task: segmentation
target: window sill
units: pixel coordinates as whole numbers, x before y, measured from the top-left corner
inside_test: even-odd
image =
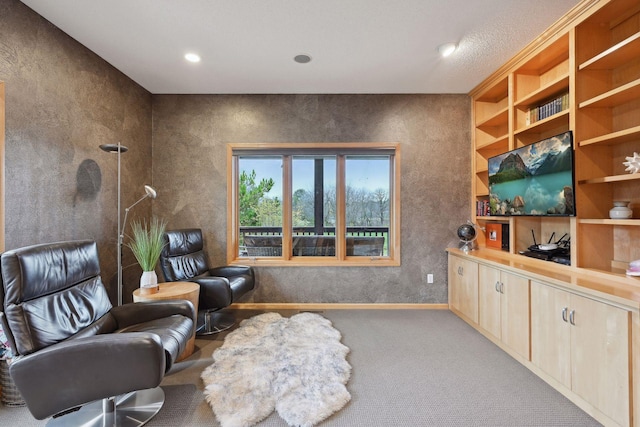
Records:
[[[285,259],[278,257],[243,257],[232,260],[228,263],[232,265],[245,265],[257,267],[392,267],[401,265],[400,261],[389,257],[348,257],[343,260],[339,260],[333,257],[309,257],[294,257],[290,259]]]

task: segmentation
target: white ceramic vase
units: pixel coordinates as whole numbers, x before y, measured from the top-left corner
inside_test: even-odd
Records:
[[[141,276],[140,281],[140,288],[145,288],[150,289],[148,288],[157,289],[158,287],[158,282],[157,275],[155,271],[144,271]]]
[[[630,202],[628,201],[614,201],[613,203],[614,207],[609,211],[610,218],[615,219],[626,219],[631,218],[633,211],[628,206]]]

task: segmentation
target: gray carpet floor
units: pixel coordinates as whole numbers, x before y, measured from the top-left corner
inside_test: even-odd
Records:
[[[599,426],[596,421],[450,312],[439,310],[330,310],[319,313],[332,321],[343,336],[342,342],[351,349],[348,359],[354,370],[347,386],[352,396],[351,402],[320,425],[323,426],[545,426]],[[211,363],[212,352],[223,344],[224,334],[196,339],[196,350],[192,356],[175,366],[162,383],[166,396],[165,406],[148,426],[219,426],[204,397],[200,372]],[[25,408],[11,408],[0,405],[0,426],[39,426],[45,424],[32,419]],[[287,425],[275,412],[258,427],[282,427]],[[239,319],[247,318],[260,312],[239,309],[236,314]],[[283,317],[298,313],[281,311]]]

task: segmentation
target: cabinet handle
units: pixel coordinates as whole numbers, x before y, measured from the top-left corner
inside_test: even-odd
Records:
[[[464,267],[460,266],[458,268],[458,274],[462,276],[463,274],[463,268]]]
[[[496,292],[500,292],[500,282],[498,281],[496,281],[495,286],[495,290]]]
[[[569,322],[571,325],[575,325],[575,310],[571,310],[569,314]]]
[[[567,318],[567,314],[568,308],[566,307],[565,306],[562,310],[561,314],[562,316],[562,320],[566,322],[568,321]]]
[[[500,291],[498,291],[502,294],[504,294],[504,283],[500,282]]]

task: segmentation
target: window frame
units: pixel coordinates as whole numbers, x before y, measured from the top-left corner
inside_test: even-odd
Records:
[[[400,175],[400,147],[399,143],[377,142],[364,142],[360,143],[227,143],[227,263],[259,266],[400,266],[401,254],[400,192],[401,184]],[[292,232],[292,179],[291,162],[285,159],[297,155],[333,155],[337,155],[336,210],[336,256],[291,256]],[[389,215],[388,254],[384,256],[346,256],[346,228],[344,222],[346,206],[345,193],[345,155],[390,155]],[[282,227],[282,256],[270,257],[248,257],[239,255],[240,228],[239,223],[239,203],[238,199],[239,161],[238,156],[243,155],[276,155],[285,157],[282,170],[282,206],[283,210]]]

